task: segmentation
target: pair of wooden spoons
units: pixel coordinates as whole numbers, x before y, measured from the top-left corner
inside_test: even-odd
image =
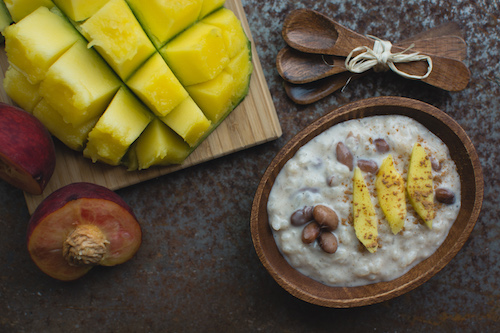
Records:
[[[374,40],[359,34],[341,25],[322,14],[312,10],[300,9],[290,13],[285,20],[282,33],[284,39],[288,45],[279,52],[277,58],[277,68],[280,75],[285,81],[284,86],[289,97],[298,104],[310,104],[344,87],[349,82],[366,74],[370,71],[359,74],[348,72],[345,66],[345,57],[355,48],[361,46],[373,48]],[[467,47],[457,23],[451,23],[423,32],[393,46],[392,53],[403,51],[413,44],[412,52],[419,52],[432,58],[433,68],[431,74],[422,81],[442,89],[450,91],[459,91],[466,87],[470,78],[470,73],[468,69],[462,62],[466,57]],[[407,63],[398,63],[397,68],[411,75],[424,75],[427,70],[427,63],[420,61]]]

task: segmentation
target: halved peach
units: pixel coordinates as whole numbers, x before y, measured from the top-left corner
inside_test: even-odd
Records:
[[[54,145],[51,135],[41,122],[31,114],[19,108],[4,103],[0,103],[0,178],[6,181],[12,185],[32,194],[41,194],[52,175],[54,171],[56,162]]]
[[[54,192],[41,202],[33,214],[29,222],[27,236],[28,251],[35,264],[45,273],[58,280],[69,281],[80,278],[96,265],[112,266],[126,262],[133,257],[138,250],[142,241],[142,234],[140,226],[132,210],[119,195],[105,187],[89,183],[82,182],[67,185]]]

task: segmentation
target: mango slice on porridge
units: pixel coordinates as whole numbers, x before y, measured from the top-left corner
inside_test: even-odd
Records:
[[[379,203],[382,210],[388,222],[394,235],[398,233],[403,229],[407,211],[406,209],[405,188],[404,180],[400,173],[396,170],[392,156],[389,154],[383,161],[379,170],[376,176],[375,186]]]
[[[433,181],[431,161],[422,145],[417,142],[413,147],[408,170],[407,189],[409,200],[416,212],[424,221],[429,228],[432,229],[432,221],[436,214],[434,203]]]
[[[377,230],[378,221],[368,188],[364,179],[362,172],[359,167],[356,167],[354,171],[353,184],[353,212],[355,233],[360,242],[364,245],[369,252],[373,253],[377,251],[378,245],[378,228]]]

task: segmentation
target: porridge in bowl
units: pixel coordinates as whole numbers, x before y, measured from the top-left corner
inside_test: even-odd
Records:
[[[296,154],[286,163],[276,178],[269,196],[267,207],[269,222],[278,248],[290,265],[305,275],[330,286],[358,286],[396,279],[433,254],[445,239],[458,214],[460,207],[460,180],[455,164],[451,158],[447,147],[438,137],[412,118],[399,115],[383,115],[346,121],[335,125],[314,138],[298,150]]]

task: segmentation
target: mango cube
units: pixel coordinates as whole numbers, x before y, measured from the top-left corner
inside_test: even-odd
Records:
[[[198,18],[203,0],[185,0],[181,1],[173,0],[127,0],[127,1],[144,29],[156,47],[159,48],[164,45],[167,41],[194,23]]]
[[[212,79],[219,75],[229,62],[229,59],[221,29],[215,26],[206,24],[200,22],[191,27],[172,40],[164,47],[160,51],[167,63],[183,85],[187,86],[207,81]]]
[[[11,99],[19,106],[26,111],[32,113],[33,109],[38,103],[41,99],[39,92],[39,84],[31,84],[24,75],[15,68],[10,65],[7,71],[6,70],[5,77],[3,83],[4,90]]]
[[[248,41],[247,37],[238,18],[236,16],[230,9],[222,8],[211,14],[202,20],[202,22],[208,24],[219,27],[221,29],[226,48],[229,58],[232,58],[238,54],[246,45]]]
[[[83,39],[73,26],[65,19],[50,11],[44,7],[39,8],[19,22],[6,28],[3,33],[5,37],[5,49],[10,63],[25,75],[32,84],[37,84],[43,79],[49,67],[67,50],[77,41]]]
[[[102,116],[89,134],[87,146],[83,152],[84,156],[91,158],[94,162],[101,161],[111,165],[118,165],[130,146],[139,136],[154,117],[145,106],[130,92],[125,88],[121,87]]]
[[[81,41],[76,43],[53,64],[48,71],[45,78],[40,85],[40,95],[55,109],[60,113],[65,122],[77,127],[102,114],[121,85],[120,81],[95,50],[87,48],[85,42]]]
[[[225,69],[225,71],[232,75],[233,79],[233,91],[232,95],[231,100],[233,107],[237,106],[242,99],[247,95],[249,88],[251,74],[253,71],[253,67],[251,59],[251,54],[248,48],[245,47],[242,51],[232,59]]]
[[[198,20],[203,18],[217,9],[223,6],[225,2],[225,0],[203,0],[202,6],[200,12]]]
[[[100,9],[97,13],[92,16],[81,25],[81,31],[89,42],[89,47],[93,46],[124,81],[142,64],[155,52],[155,48],[147,36],[127,4],[124,0],[111,0]]]
[[[54,3],[72,20],[77,22],[85,20],[90,17],[97,12],[100,8],[106,4],[110,0],[54,0]]]
[[[224,71],[213,79],[209,81],[186,87],[190,95],[193,99],[200,107],[208,119],[215,123],[222,119],[231,108],[232,105],[231,100],[233,93],[233,76]]]
[[[94,118],[79,126],[75,127],[73,125],[66,123],[58,112],[48,104],[46,100],[42,99],[35,107],[32,114],[41,121],[50,132],[54,136],[71,149],[78,151],[82,151],[87,141],[87,136],[97,122],[98,117]]]
[[[161,120],[166,124],[185,140],[191,147],[197,146],[201,140],[207,133],[210,127],[211,123],[196,104],[191,97],[189,97],[173,110],[165,117],[161,117]]]
[[[54,8],[54,3],[50,0],[3,0],[14,22],[17,22],[27,16],[40,7],[45,7],[49,9]]]
[[[189,155],[192,150],[186,142],[166,125],[157,118],[155,118],[149,125],[133,146],[134,152],[131,154],[137,158],[137,167],[139,170],[148,168],[154,165],[163,165],[176,164],[180,163]]]
[[[187,98],[188,94],[184,88],[161,57],[159,53],[155,53],[150,59],[135,72],[127,82],[127,84],[142,101],[158,116],[165,116],[170,112],[178,105]]]

